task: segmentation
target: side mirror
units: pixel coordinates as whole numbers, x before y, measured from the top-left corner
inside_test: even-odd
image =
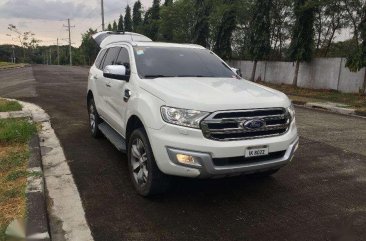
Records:
[[[127,70],[125,66],[123,65],[108,65],[104,68],[103,72],[103,75],[104,77],[114,79],[128,81],[130,77],[131,76],[127,75]]]
[[[242,77],[241,69],[239,68],[237,68],[231,67],[231,70],[236,74],[241,77]]]

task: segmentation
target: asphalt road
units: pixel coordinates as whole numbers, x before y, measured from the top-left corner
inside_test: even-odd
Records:
[[[366,240],[366,119],[343,116],[320,111],[297,108],[297,120],[301,137],[299,150],[292,163],[271,178],[260,180],[243,177],[213,180],[176,179],[174,186],[170,192],[152,199],[145,199],[135,194],[129,179],[125,154],[121,154],[105,139],[96,140],[90,137],[88,130],[88,122],[85,99],[88,69],[76,67],[34,66],[32,75],[32,68],[0,72],[0,95],[17,98],[38,104],[50,114],[54,128],[62,144],[82,200],[88,222],[95,240],[339,240]]]

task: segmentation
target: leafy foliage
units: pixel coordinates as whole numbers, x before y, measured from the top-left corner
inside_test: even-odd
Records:
[[[138,33],[142,31],[141,29],[142,21],[142,6],[140,1],[139,0],[135,2],[133,8],[133,14],[132,19],[133,31]]]

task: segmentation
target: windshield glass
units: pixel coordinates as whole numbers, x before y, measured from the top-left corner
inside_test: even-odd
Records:
[[[235,77],[235,74],[218,58],[210,51],[206,49],[171,47],[134,47],[134,50],[138,74],[142,78],[174,77]]]

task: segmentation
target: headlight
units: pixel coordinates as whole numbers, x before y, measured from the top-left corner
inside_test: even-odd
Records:
[[[199,125],[201,120],[205,118],[209,113],[200,111],[182,109],[163,106],[161,108],[161,114],[164,121],[171,124],[199,129],[200,127]]]
[[[295,118],[295,109],[292,103],[291,104],[287,109],[287,110],[289,113],[291,117],[291,120],[294,120]]]

